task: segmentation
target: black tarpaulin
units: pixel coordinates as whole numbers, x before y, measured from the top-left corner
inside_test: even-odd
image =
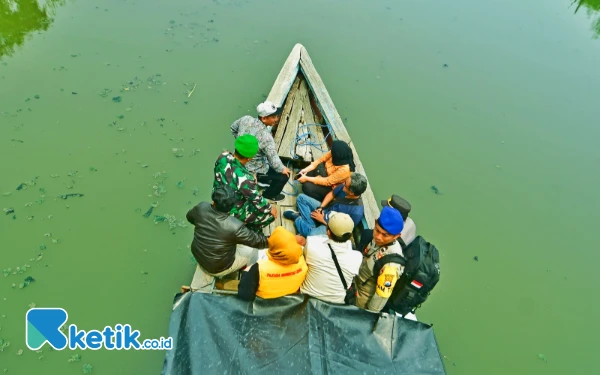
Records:
[[[167,375],[240,374],[390,374],[432,375],[445,374],[444,367],[431,326],[392,315],[371,313],[353,306],[335,305],[302,295],[296,295],[270,300],[257,299],[252,303],[243,301],[234,295],[188,293],[176,295],[174,309],[170,319],[169,336],[173,338],[173,348],[167,352],[162,374]]]

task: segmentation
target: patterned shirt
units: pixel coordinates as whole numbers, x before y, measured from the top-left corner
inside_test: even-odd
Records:
[[[250,173],[232,153],[226,151],[220,155],[215,164],[214,172],[215,176],[213,184],[213,190],[221,185],[229,185],[236,193],[236,202],[230,214],[247,224],[254,226],[266,226],[275,220],[271,212],[271,206],[267,200],[258,193],[256,181],[254,175]]]
[[[256,117],[245,116],[231,124],[231,132],[235,138],[247,134],[253,135],[257,138],[259,145],[259,151],[255,157],[246,164],[247,170],[253,173],[259,173],[266,174],[270,165],[277,173],[283,173],[284,166],[279,157],[272,134],[265,124]]]

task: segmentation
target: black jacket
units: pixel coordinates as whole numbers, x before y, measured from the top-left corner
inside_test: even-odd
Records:
[[[268,247],[267,238],[261,233],[256,233],[246,228],[240,220],[228,214],[217,211],[207,202],[201,202],[187,213],[186,217],[189,222],[195,226],[194,237],[191,248],[193,255],[201,267],[208,272],[214,274],[227,270],[234,262],[237,244],[243,244],[253,248],[263,249]]]

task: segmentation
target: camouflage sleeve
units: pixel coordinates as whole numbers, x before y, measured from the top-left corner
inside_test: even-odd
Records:
[[[239,123],[240,120],[238,119],[232,124],[230,128],[232,135],[236,138],[238,137]]]
[[[238,189],[250,204],[254,207],[256,211],[266,215],[271,213],[271,206],[267,200],[259,194],[256,183],[253,178],[247,178],[243,179],[239,179],[239,184]]]
[[[271,134],[265,129],[258,137],[260,150],[264,153],[268,160],[269,165],[277,172],[282,174],[284,166],[278,154],[275,144],[274,140]]]
[[[378,312],[382,310],[387,302],[392,293],[394,287],[401,273],[400,266],[395,263],[388,263],[382,268],[377,280],[375,292],[367,304],[366,309],[371,311]]]

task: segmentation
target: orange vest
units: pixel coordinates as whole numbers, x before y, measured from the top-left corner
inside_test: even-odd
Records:
[[[262,298],[267,299],[280,297],[294,293],[298,291],[306,276],[308,268],[305,261],[304,256],[300,256],[298,263],[291,265],[281,265],[269,259],[265,259],[258,261],[260,277],[258,289],[256,295]]]

